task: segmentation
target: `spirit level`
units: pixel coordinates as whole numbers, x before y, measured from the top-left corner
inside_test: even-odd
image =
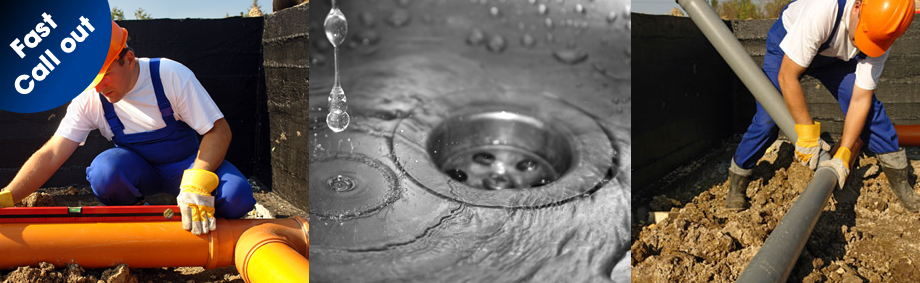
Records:
[[[179,206],[169,205],[147,205],[145,206],[98,206],[76,207],[22,207],[0,208],[0,224],[5,223],[43,223],[66,222],[110,222],[133,221],[181,221]]]

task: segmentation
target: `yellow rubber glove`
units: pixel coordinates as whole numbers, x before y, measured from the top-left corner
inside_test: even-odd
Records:
[[[215,211],[214,206],[214,198],[210,193],[216,189],[219,183],[219,179],[216,174],[206,170],[200,169],[189,169],[184,171],[180,186],[181,191],[177,198],[177,202],[181,211],[183,229],[190,231],[195,235],[207,234],[211,231],[216,230],[216,220],[214,216]]]
[[[822,151],[826,151],[830,150],[830,146],[822,140],[820,138],[820,122],[814,122],[814,125],[798,124],[795,125],[795,130],[798,136],[798,138],[795,144],[795,157],[797,161],[813,170],[818,166],[818,157]]]
[[[12,195],[10,191],[3,191],[1,192],[0,193],[0,207],[14,207],[15,205]]]
[[[838,178],[838,182],[839,188],[843,188],[849,172],[849,161],[851,156],[851,152],[848,148],[844,147],[840,147],[837,151],[832,159],[821,162],[819,167],[830,167],[836,171]]]

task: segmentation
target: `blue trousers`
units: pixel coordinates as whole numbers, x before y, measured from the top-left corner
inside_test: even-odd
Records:
[[[855,79],[856,59],[845,61],[836,58],[817,55],[803,74],[817,78],[830,92],[837,100],[845,116],[852,96]],[[742,168],[747,169],[753,168],[756,163],[764,154],[766,149],[776,140],[778,133],[778,127],[759,102],[756,105],[756,112],[734,155],[734,162]],[[898,150],[898,139],[893,125],[886,113],[883,104],[873,96],[865,127],[860,136],[862,140],[868,144],[868,149],[875,153],[886,153]],[[780,18],[772,27],[768,33],[766,52],[764,60],[763,71],[779,91],[778,75],[784,52],[779,48],[779,44],[787,33]]]
[[[180,191],[179,187],[183,172],[192,167],[196,156],[194,154],[182,161],[164,165],[151,165],[139,155],[131,150],[123,147],[116,147],[107,150],[98,155],[86,170],[87,178],[97,198],[105,205],[131,205],[136,203],[144,196],[152,196],[162,194],[177,196]],[[216,216],[231,219],[240,218],[253,209],[256,202],[253,197],[251,185],[238,169],[225,160],[215,172],[220,180],[218,187],[212,194],[215,198],[215,204]]]

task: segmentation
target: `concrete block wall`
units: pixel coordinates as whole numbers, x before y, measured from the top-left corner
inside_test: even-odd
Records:
[[[632,138],[635,143],[642,146],[633,146],[633,181],[639,187],[643,187],[691,159],[708,150],[731,132],[733,86],[735,78],[726,64],[689,18],[668,16],[633,14],[632,46],[633,124]]]
[[[307,211],[309,204],[308,182],[309,172],[308,150],[309,146],[308,131],[309,53],[309,4],[304,4],[265,16],[265,32],[262,38],[264,52],[265,82],[268,93],[268,106],[271,129],[270,135],[272,176],[273,190],[294,205]]]

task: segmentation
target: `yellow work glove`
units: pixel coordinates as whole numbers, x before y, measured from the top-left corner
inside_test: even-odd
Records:
[[[0,207],[14,207],[15,205],[12,195],[10,191],[3,191],[1,192],[0,193]]]
[[[798,138],[795,144],[795,157],[797,161],[813,170],[818,166],[818,158],[822,151],[826,151],[830,150],[830,146],[819,138],[820,132],[820,122],[814,122],[814,125],[798,124],[795,125],[795,130],[798,136]]]
[[[201,169],[189,169],[184,171],[180,186],[181,191],[177,198],[177,202],[180,208],[183,229],[191,231],[195,235],[207,234],[211,231],[216,230],[216,220],[214,217],[215,210],[214,205],[214,198],[210,193],[216,189],[219,183],[219,179],[217,175],[209,171]]]
[[[820,163],[819,167],[829,167],[834,169],[837,174],[839,188],[842,189],[844,185],[849,172],[849,161],[851,156],[851,152],[848,148],[844,147],[840,147],[837,151],[834,156],[831,160],[826,160]]]

